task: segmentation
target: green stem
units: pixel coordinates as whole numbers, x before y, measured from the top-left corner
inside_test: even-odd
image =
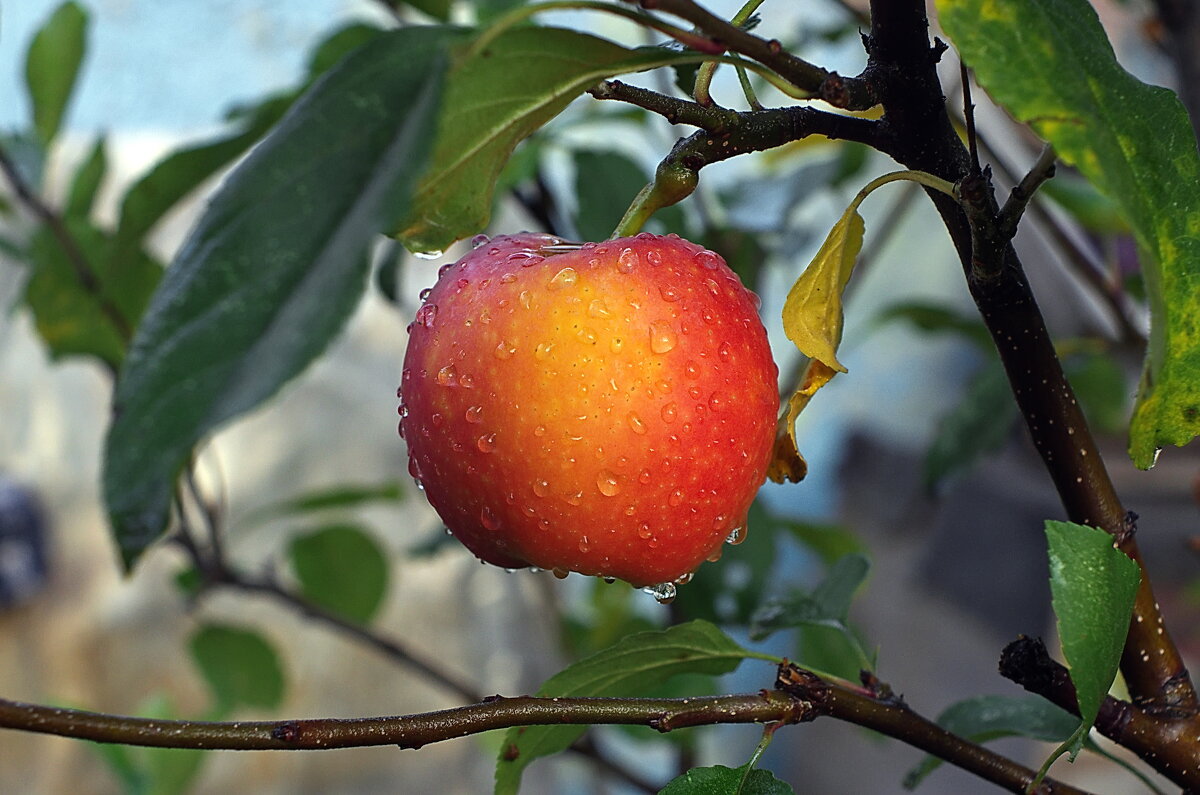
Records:
[[[753,771],[772,740],[775,732],[781,724],[767,724],[763,730],[763,735],[747,763],[745,766],[745,771],[740,781],[737,789],[734,795],[740,795],[745,792],[751,772]]]
[[[958,198],[954,183],[923,171],[909,170],[902,170],[888,173],[874,179],[858,192],[847,208],[846,214],[856,211],[866,197],[881,186],[896,181],[905,180],[917,183],[945,194],[952,198]]]
[[[637,195],[612,234],[611,238],[627,237],[637,234],[655,211],[679,202],[694,191],[698,181],[698,172],[669,157],[659,164],[654,181],[645,186]]]
[[[710,89],[712,80],[719,62],[715,61],[705,61],[700,67],[697,72],[694,91],[694,97],[696,101],[704,105],[712,104]],[[737,28],[742,28],[756,10],[760,7],[764,0],[749,0],[734,16],[730,21],[731,25]],[[752,91],[746,94],[749,100],[752,95]],[[739,66],[739,75],[745,74]],[[751,106],[755,106],[755,101],[751,101]],[[742,82],[745,90],[746,83]]]

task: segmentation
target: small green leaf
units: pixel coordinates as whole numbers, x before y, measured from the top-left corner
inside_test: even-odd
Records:
[[[517,144],[558,114],[588,88],[606,77],[668,65],[694,56],[659,48],[629,49],[609,41],[572,30],[540,27],[519,27],[506,30],[480,50],[466,49],[449,77],[432,165],[424,177],[410,213],[394,234],[413,252],[442,251],[455,241],[482,230],[489,219],[497,177]]]
[[[330,69],[350,53],[364,46],[382,33],[382,29],[366,23],[351,23],[333,32],[315,47],[309,57],[308,76],[310,81],[318,78]]]
[[[303,595],[311,602],[358,623],[368,623],[380,606],[388,588],[389,570],[387,557],[369,534],[353,525],[334,525],[294,538],[289,546],[289,559],[300,583]]]
[[[1138,240],[1151,312],[1151,333],[1142,385],[1130,428],[1130,454],[1137,467],[1152,466],[1157,447],[1185,444],[1200,432],[1200,327],[1194,321],[1200,310],[1200,296],[1194,287],[1200,278],[1200,154],[1187,112],[1173,91],[1140,82],[1120,66],[1093,7],[1085,0],[939,0],[937,4],[942,24],[981,83],[998,102],[1054,146],[1059,157],[1075,167],[1118,206]]]
[[[786,334],[803,354],[839,372],[846,372],[846,368],[836,359],[836,350],[841,341],[844,319],[841,297],[846,287],[863,242],[864,222],[856,208],[851,207],[837,222],[808,266],[789,291],[783,310],[783,326]]]
[[[241,523],[245,526],[251,526],[282,517],[307,514],[326,510],[352,508],[375,502],[401,502],[405,496],[404,487],[398,482],[386,482],[375,485],[342,484],[308,492],[299,496],[266,505],[252,511]]]
[[[1094,722],[1102,702],[1114,680],[1128,631],[1133,604],[1141,576],[1137,564],[1113,545],[1113,537],[1101,529],[1071,523],[1047,520],[1045,526],[1049,548],[1052,601],[1063,651],[1076,691],[1081,717],[1081,735],[1069,751],[1077,753],[1087,730]]]
[[[1021,736],[1058,744],[1074,732],[1078,725],[1078,719],[1062,709],[1038,696],[980,696],[955,703],[942,712],[937,719],[938,725],[950,732],[977,743],[982,743],[1002,737]],[[905,775],[903,786],[907,789],[914,789],[932,772],[942,764],[942,759],[929,755]]]
[[[43,146],[48,146],[57,135],[75,85],[86,47],[87,14],[77,2],[69,1],[59,6],[35,36],[28,51],[25,70],[26,81],[31,101],[34,125],[39,139]]]
[[[994,356],[972,378],[960,400],[939,421],[933,441],[926,453],[923,465],[923,478],[926,488],[934,488],[949,476],[966,471],[986,455],[999,449],[1009,437],[1019,416],[1008,379],[1002,365]]]
[[[824,581],[809,593],[795,590],[786,598],[769,600],[754,615],[750,633],[751,639],[760,640],[782,629],[806,625],[826,626],[848,632],[846,622],[852,598],[868,573],[869,563],[865,557],[852,553],[840,559],[831,568]]]
[[[196,443],[208,433],[266,400],[324,350],[357,305],[367,281],[365,250],[372,236],[404,213],[431,147],[447,46],[463,34],[454,28],[407,27],[382,35],[348,57],[316,83],[222,186],[175,259],[139,327],[114,394],[114,419],[106,440],[104,486],[111,521],[125,564],[129,567],[165,528],[173,483]]]
[[[94,356],[114,367],[120,366],[126,352],[126,333],[135,327],[163,274],[162,267],[139,250],[117,261],[112,257],[114,242],[110,237],[80,217],[65,218],[65,227],[85,261],[77,262],[51,230],[43,226],[34,234],[29,250],[34,271],[25,288],[24,300],[33,313],[38,331],[54,358],[72,355]]]
[[[628,204],[650,180],[650,175],[627,155],[615,152],[577,151],[573,155],[575,171],[575,195],[577,202],[575,226],[579,239],[585,241],[602,240],[608,237],[621,219]]]
[[[282,701],[284,689],[284,675],[277,655],[269,643],[258,633],[228,625],[208,624],[201,627],[192,635],[189,645],[192,657],[211,690],[220,709],[230,710],[243,706],[262,708],[277,708]]]
[[[69,192],[64,214],[68,216],[77,216],[85,219],[91,216],[96,196],[105,176],[107,167],[106,148],[106,138],[100,137],[95,143],[91,152],[75,173]]]
[[[789,784],[778,779],[769,771],[758,769],[747,770],[745,766],[735,769],[718,766],[691,769],[669,782],[666,787],[659,791],[659,795],[791,795],[794,791]]]
[[[704,621],[693,621],[661,631],[639,633],[626,637],[611,647],[573,664],[546,681],[536,695],[549,697],[564,696],[616,697],[639,695],[677,674],[692,673],[718,675],[730,672],[744,659],[765,657],[742,648],[712,624]],[[560,752],[570,746],[586,729],[583,725],[515,727],[506,733],[496,770],[496,794],[516,793],[525,767],[536,758]]]

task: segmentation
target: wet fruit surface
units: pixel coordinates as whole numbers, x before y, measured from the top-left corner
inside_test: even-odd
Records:
[[[555,253],[556,238],[526,234],[487,240],[457,263],[445,267],[412,324],[401,384],[401,431],[409,446],[410,470],[451,532],[482,560],[510,568],[529,566],[618,578],[643,586],[671,582],[693,571],[731,536],[743,539],[746,513],[767,468],[778,410],[777,373],[757,311],[757,301],[717,255],[682,239],[644,234]]]

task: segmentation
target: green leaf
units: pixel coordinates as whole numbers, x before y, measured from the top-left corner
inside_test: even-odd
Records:
[[[227,625],[208,624],[199,628],[191,637],[189,647],[193,660],[209,686],[220,709],[231,710],[241,706],[269,709],[278,707],[282,701],[284,689],[284,675],[277,655],[269,643],[259,633]]]
[[[831,568],[824,581],[809,593],[795,590],[785,598],[770,600],[755,613],[750,632],[751,639],[761,640],[782,629],[805,625],[825,626],[849,632],[846,622],[852,598],[868,573],[869,563],[865,557],[852,553],[840,559]]]
[[[126,567],[165,529],[173,482],[199,440],[227,421],[261,404],[323,351],[356,306],[365,287],[367,262],[362,254],[374,233],[389,226],[404,212],[431,145],[448,43],[462,35],[457,29],[409,27],[383,35],[346,59],[321,79],[224,183],[172,264],[139,327],[114,394],[114,418],[105,447],[104,491],[114,530]]]
[[[923,463],[923,478],[926,488],[934,488],[949,476],[966,471],[986,455],[999,449],[1009,437],[1019,414],[1006,373],[995,355],[977,372],[968,384],[960,401],[941,418]]]
[[[403,0],[402,5],[408,5],[435,19],[444,22],[449,20],[452,4],[451,0]]]
[[[1009,736],[1023,736],[1047,742],[1060,742],[1074,732],[1078,724],[1078,719],[1062,709],[1038,696],[980,696],[955,703],[942,712],[937,719],[938,725],[950,732],[978,743]],[[903,786],[907,789],[914,789],[942,763],[942,759],[929,755],[905,775]]]
[[[623,154],[615,152],[575,151],[573,155],[575,174],[574,186],[577,203],[575,226],[580,241],[603,240],[611,234],[624,215],[625,209],[642,188],[650,181],[650,176],[635,162]]]
[[[1131,613],[1140,578],[1138,565],[1113,545],[1113,537],[1101,529],[1071,523],[1047,520],[1045,526],[1049,549],[1052,602],[1063,652],[1075,687],[1081,716],[1079,740],[1070,748],[1072,755],[1078,752],[1084,735],[1094,722],[1102,702],[1114,680],[1129,627]]]
[[[85,218],[90,217],[94,206],[96,196],[104,178],[107,169],[106,146],[106,138],[100,137],[95,143],[91,152],[85,161],[78,168],[73,179],[64,211],[64,215]]]
[[[1064,364],[1069,380],[1091,426],[1101,432],[1112,433],[1123,428],[1128,418],[1129,390],[1125,372],[1112,356],[1104,353],[1094,353],[1068,359]]]
[[[517,144],[558,114],[579,94],[606,77],[668,65],[694,56],[659,48],[630,49],[590,35],[560,28],[520,27],[506,30],[480,50],[466,49],[449,77],[432,165],[424,177],[410,213],[394,234],[411,250],[421,252],[442,251],[455,241],[483,230],[489,219],[494,188],[501,170]]]
[[[546,681],[538,692],[538,696],[617,697],[638,695],[677,674],[688,673],[719,675],[733,671],[743,659],[765,657],[742,648],[712,624],[704,621],[693,621],[664,630],[627,636],[611,647],[573,664]],[[587,728],[579,725],[550,725],[509,729],[506,734],[496,769],[496,793],[516,793],[525,767],[536,758],[557,753],[569,747]]]
[[[1060,158],[1074,166],[1117,205],[1130,224],[1143,254],[1143,267],[1151,308],[1151,335],[1143,381],[1130,429],[1130,455],[1139,468],[1152,466],[1156,449],[1168,444],[1183,445],[1200,432],[1200,328],[1194,321],[1200,310],[1200,296],[1194,288],[1200,276],[1200,152],[1186,111],[1171,90],[1142,83],[1120,67],[1093,8],[1084,0],[1011,0],[1002,4],[981,0],[938,0],[939,18],[961,53],[994,98],[1054,146]]]
[[[994,347],[986,327],[977,316],[967,316],[956,310],[939,304],[919,301],[894,304],[888,307],[878,316],[877,322],[881,324],[897,320],[907,321],[920,331],[928,333],[949,333],[959,335],[986,352],[994,352]]]
[[[352,508],[375,502],[401,502],[405,496],[404,488],[399,482],[385,482],[375,485],[343,484],[308,492],[299,496],[263,506],[251,512],[241,523],[247,527],[260,524],[266,521],[288,516],[299,515],[334,509]]]
[[[735,769],[718,766],[691,769],[671,781],[660,791],[658,795],[790,795],[794,792],[790,785],[778,779],[769,771],[758,769],[747,770],[745,766]]]
[[[351,52],[362,47],[383,33],[382,29],[366,23],[351,23],[333,32],[315,47],[309,58],[308,69],[308,77],[310,81],[316,79],[333,67]]]
[[[56,136],[72,94],[86,47],[87,13],[76,3],[72,1],[61,4],[34,37],[27,55],[25,70],[26,82],[31,101],[34,126],[42,146],[48,146]]]
[[[811,551],[817,554],[825,564],[831,565],[844,556],[854,553],[865,555],[866,547],[862,541],[846,528],[838,525],[789,520],[777,517],[775,521],[779,522],[782,528]]]
[[[126,333],[135,327],[163,273],[161,266],[139,250],[117,261],[112,255],[114,240],[80,217],[65,218],[65,227],[86,262],[80,264],[68,253],[60,239],[47,227],[40,227],[31,241],[29,250],[34,272],[25,287],[24,300],[33,313],[38,331],[53,358],[74,355],[92,355],[114,367],[120,366],[126,352]]]
[[[202,183],[245,152],[282,116],[291,102],[291,97],[271,100],[249,116],[237,131],[212,141],[183,148],[168,155],[128,189],[123,198],[116,237],[122,250],[141,241],[167,213]]]
[[[804,355],[840,372],[846,372],[846,368],[836,359],[836,349],[841,341],[844,319],[841,299],[862,246],[864,233],[864,220],[855,207],[851,207],[837,222],[808,266],[790,289],[783,310],[783,326],[787,336]]]
[[[303,595],[311,602],[358,623],[368,623],[380,606],[388,588],[389,568],[387,557],[370,535],[354,525],[333,525],[294,538],[289,545],[289,559],[300,583]]]

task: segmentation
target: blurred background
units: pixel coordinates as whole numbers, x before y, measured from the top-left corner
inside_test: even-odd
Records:
[[[306,588],[296,541],[350,526],[383,553],[380,599],[364,613],[377,636],[398,639],[478,695],[530,693],[567,662],[633,631],[699,616],[719,621],[748,644],[747,619],[760,600],[791,585],[814,586],[842,552],[865,552],[872,567],[851,612],[852,638],[877,657],[877,673],[925,716],[975,694],[1018,692],[994,672],[1001,647],[1019,634],[1053,636],[1042,522],[1062,512],[1011,406],[941,224],[918,190],[892,185],[866,202],[867,244],[851,292],[842,358],[851,371],[821,393],[800,420],[798,436],[810,473],[802,484],[764,487],[746,542],[703,570],[669,608],[625,586],[484,567],[452,543],[407,476],[404,443],[395,435],[396,383],[417,295],[460,250],[426,261],[380,244],[367,297],[332,349],[274,400],[216,434],[199,459],[198,478],[227,528],[227,553],[242,570]],[[99,462],[113,384],[104,366],[46,346],[25,299],[37,222],[7,183],[0,189],[0,660],[0,696],[128,714],[210,718],[226,707],[245,719],[416,713],[463,703],[465,694],[271,598],[215,588],[198,595],[184,551],[164,543],[123,577],[98,494]],[[65,207],[84,167],[101,163],[87,219],[101,230],[118,225],[124,192],[171,152],[234,136],[269,98],[292,93],[318,70],[312,57],[340,31],[368,31],[445,13],[457,23],[493,18],[502,4],[230,0],[167,4],[138,0],[85,1],[87,51],[60,134],[46,152],[33,142],[23,69],[31,40],[59,6],[57,0],[9,0],[0,14],[0,143],[48,208]],[[1200,462],[1193,449],[1168,450],[1152,473],[1135,472],[1123,451],[1146,325],[1132,244],[1103,199],[1062,172],[1017,243],[1125,502],[1139,513],[1143,550],[1176,640],[1194,661],[1198,647],[1195,533]],[[487,735],[404,752],[386,748],[315,753],[213,753],[117,750],[51,737],[0,732],[0,791],[30,793],[189,792],[476,792],[490,789],[499,736]],[[787,389],[800,366],[778,320],[786,290],[856,190],[892,164],[852,144],[808,141],[707,168],[696,196],[654,219],[652,230],[679,232],[720,252],[758,294]],[[547,230],[582,240],[606,236],[682,129],[625,107],[584,98],[519,149],[503,178],[490,231]],[[781,730],[763,763],[801,792],[902,792],[901,778],[922,756],[909,747],[827,720]],[[742,765],[760,738],[757,729],[744,727],[682,732],[680,737],[605,728],[590,734],[596,750],[659,786],[688,764]],[[863,3],[816,1],[763,7],[764,22],[801,56],[847,75],[862,70]],[[1177,68],[1155,7],[1133,2],[1097,4],[1125,66],[1149,82],[1173,86]],[[530,793],[638,792],[583,753],[537,762],[524,776]],[[1040,147],[976,91],[979,126],[1002,187],[1031,164]],[[222,166],[159,220],[143,242],[152,259],[167,264],[225,172]],[[774,635],[763,648],[853,676],[853,651],[840,633],[802,631]],[[1102,793],[1143,792],[1146,784],[1088,756],[1054,774]],[[203,667],[206,653],[252,667],[253,696],[229,705]],[[641,45],[643,32],[595,14],[559,13],[543,18]],[[730,693],[770,686],[771,667],[750,661],[724,681],[680,684]],[[943,767],[920,786],[928,793],[980,791],[978,780]],[[212,642],[214,630],[250,632],[267,657]],[[1036,767],[1050,746],[1008,739],[996,747]],[[957,62],[950,51],[942,64],[950,104],[961,108]],[[733,106],[741,94],[731,70],[720,71],[713,96]],[[641,76],[647,86],[671,91],[672,74]],[[721,1],[708,6],[728,18],[739,4]],[[764,87],[764,103],[784,104]]]

